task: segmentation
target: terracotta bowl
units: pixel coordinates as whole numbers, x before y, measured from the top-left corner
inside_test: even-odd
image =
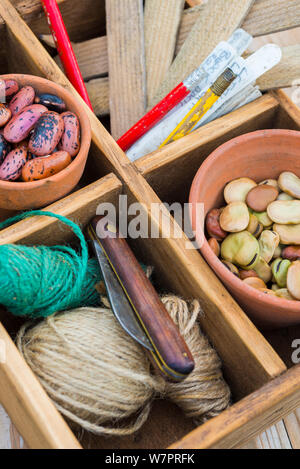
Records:
[[[83,173],[88,155],[91,142],[91,130],[89,120],[82,104],[75,99],[69,92],[59,85],[45,79],[35,76],[19,74],[0,75],[0,79],[14,79],[19,83],[20,87],[27,85],[31,85],[38,93],[49,93],[58,95],[65,101],[67,110],[74,112],[78,116],[81,127],[81,147],[80,151],[69,166],[57,174],[43,180],[30,182],[20,182],[0,181],[0,208],[11,210],[21,210],[41,208],[63,197],[71,191],[78,183]]]
[[[300,177],[300,132],[287,130],[262,130],[240,136],[229,141],[221,146],[210,155],[201,166],[194,179],[190,194],[190,204],[204,203],[204,212],[205,216],[212,208],[221,208],[224,204],[223,191],[226,184],[232,180],[241,177],[249,177],[258,182],[268,178],[276,178],[284,171],[292,171]],[[196,226],[195,206],[192,205],[191,214],[193,229],[196,233],[196,237],[199,247],[204,239],[200,250],[205,259],[248,315],[259,327],[274,328],[300,324],[300,301],[291,301],[270,296],[258,291],[246,285],[239,279],[229,272],[211,250],[205,237],[201,223]]]

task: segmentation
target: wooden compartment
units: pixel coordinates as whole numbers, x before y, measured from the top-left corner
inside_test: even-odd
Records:
[[[39,55],[38,50],[32,44],[31,39],[36,40],[35,36],[28,30],[29,33],[23,42],[22,32],[16,36],[10,32],[5,23],[2,15],[0,18],[0,37],[1,41],[0,58],[1,75],[8,73],[20,73],[36,75],[44,77],[50,77],[50,71],[44,72],[34,65],[31,60],[31,56],[39,62]],[[105,25],[104,2],[98,4],[96,9],[94,0],[89,0],[86,2],[77,1],[61,0],[59,2],[63,15],[68,18],[67,23],[71,33],[73,40],[81,40],[89,34],[100,35],[104,34],[105,30]],[[50,32],[43,12],[40,0],[26,1],[15,0],[10,3],[15,5],[26,21],[31,24],[37,34]],[[93,150],[91,150],[83,176],[74,190],[75,191],[98,179],[100,175],[108,174],[109,170],[104,167],[96,172],[91,161],[93,157]],[[4,220],[16,212],[9,210],[0,209],[0,220]],[[87,7],[92,14],[85,18],[80,24],[77,28],[78,18],[83,18]],[[16,10],[5,10],[9,14],[12,21],[15,15],[19,18]],[[44,49],[38,40],[39,47],[44,51]],[[60,81],[52,77],[53,81]],[[60,83],[64,86],[64,80]]]
[[[164,223],[152,210],[152,204],[170,200],[185,201],[189,185],[201,161],[199,157],[199,141],[203,148],[203,159],[215,147],[227,139],[260,125],[279,124],[283,119],[289,128],[297,124],[297,113],[291,104],[284,104],[286,98],[280,94],[265,96],[255,103],[196,132],[179,143],[168,146],[165,161],[157,153],[132,164],[93,113],[86,107],[92,126],[93,144],[89,163],[91,170],[86,173],[87,182],[99,180],[47,208],[74,219],[84,226],[100,201],[111,201],[117,205],[119,193],[127,194],[129,202],[141,202],[147,219],[156,226],[160,235],[158,239],[141,239],[133,245],[140,260],[154,265],[160,288],[190,298],[199,298],[205,314],[201,318],[201,325],[222,358],[226,378],[232,389],[235,404],[219,416],[197,428],[181,414],[179,410],[164,401],[156,402],[149,420],[137,438],[113,439],[85,437],[82,443],[88,447],[111,448],[164,448],[171,445],[175,448],[229,448],[238,447],[296,408],[300,401],[300,367],[293,367],[287,373],[285,365],[275,350],[245,315],[183,233],[181,238],[168,237]],[[18,326],[8,314],[1,314],[0,338],[6,342],[8,358],[6,364],[0,366],[0,400],[31,448],[75,448],[80,446],[17,351],[11,340]],[[5,22],[7,46],[9,53],[8,69],[44,76],[66,87],[79,99],[80,97],[26,24],[7,0],[1,0],[0,13]],[[40,217],[18,223],[0,232],[0,243],[49,244],[49,240],[58,243],[70,242],[73,238],[69,231],[57,229],[58,222]],[[171,228],[179,229],[167,209],[162,208],[164,217],[170,220]],[[33,16],[30,21],[39,32],[40,19]],[[181,174],[182,185],[177,181],[176,174]]]
[[[285,367],[275,352],[237,306],[210,272],[211,278],[216,288],[215,292],[222,297],[225,308],[212,307],[204,301],[205,293],[200,293],[199,282],[192,285],[189,290],[179,289],[180,279],[176,281],[172,270],[168,268],[168,273],[164,275],[162,284],[165,291],[177,292],[189,297],[203,296],[202,305],[206,314],[200,321],[223,360],[226,379],[232,388],[235,404],[221,415],[196,429],[191,420],[187,419],[177,407],[165,401],[155,401],[149,420],[136,436],[124,438],[99,438],[86,434],[80,440],[81,444],[99,448],[164,448],[171,445],[175,447],[208,448],[213,447],[234,447],[243,443],[296,407],[300,392],[299,367],[285,374]],[[73,448],[79,445],[14,346],[12,340],[20,325],[20,320],[14,318],[6,312],[1,311],[1,320],[0,339],[5,340],[7,351],[7,363],[0,366],[1,391],[0,400],[30,447],[37,448]],[[118,209],[118,197],[125,189],[115,175],[110,174],[85,188],[48,207],[47,210],[66,216],[84,227],[95,212],[99,202],[112,202]],[[17,223],[1,231],[0,236],[0,244],[17,243],[32,245],[64,244],[72,241],[74,235],[56,220],[42,217],[35,217]],[[144,239],[138,245],[131,243],[140,260],[150,262],[156,269],[156,278],[162,279],[159,273],[164,271],[169,258],[168,239],[160,239],[160,258],[153,254],[152,240]],[[196,256],[191,265],[190,269],[197,269],[201,257],[195,252]],[[180,248],[176,249],[176,240],[172,240],[175,245],[175,252],[180,256]]]

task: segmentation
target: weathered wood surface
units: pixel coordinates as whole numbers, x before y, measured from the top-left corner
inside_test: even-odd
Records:
[[[177,0],[175,3],[174,0],[146,0],[145,4],[144,17],[145,52],[147,79],[147,96],[148,102],[151,102],[158,88],[162,82],[168,70],[172,63],[174,56],[178,30],[181,20],[184,4],[184,0]]]
[[[97,78],[108,74],[108,64],[107,41],[107,37],[104,36],[77,43],[72,43],[73,48],[84,80],[89,80],[93,78]],[[55,60],[62,70],[63,68],[59,56],[55,56]]]
[[[263,450],[270,449],[293,449],[288,433],[286,429],[283,421],[281,421],[274,425],[261,434],[256,439],[245,445],[242,449],[265,449]]]
[[[300,82],[300,44],[288,46],[282,48],[283,57],[280,63],[272,69],[260,77],[257,81],[257,83],[263,91],[271,89],[290,87]]]
[[[183,80],[195,69],[199,66],[217,44],[223,40],[227,40],[236,29],[242,25],[250,9],[254,2],[253,0],[227,0],[225,3],[224,0],[214,0],[205,4],[195,24],[171,66],[153,101],[149,104],[153,105],[159,101],[179,83]]]
[[[104,116],[110,114],[109,101],[109,80],[107,76],[103,78],[97,78],[86,83],[86,87],[93,107],[94,111],[97,116]]]
[[[249,12],[242,25],[243,28],[255,37],[273,33],[298,27],[300,24],[300,10],[298,0],[256,0]],[[205,8],[205,4],[203,4],[193,8],[185,10],[182,20],[179,32],[176,48],[176,53],[178,53],[194,25]]]
[[[288,416],[284,419],[284,424],[288,434],[291,444],[294,449],[300,449],[300,408],[293,413]]]
[[[142,117],[145,112],[146,106],[146,80],[144,46],[143,11],[143,0],[106,0],[108,48],[109,78],[110,107],[111,123],[111,134],[116,140],[122,135],[136,122]]]

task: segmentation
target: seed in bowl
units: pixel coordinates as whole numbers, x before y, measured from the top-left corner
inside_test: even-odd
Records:
[[[278,190],[279,193],[280,189],[278,183],[278,181],[274,179],[266,179],[262,181],[257,185],[266,185],[274,187]]]
[[[220,246],[216,238],[210,238],[208,241],[208,243],[210,247],[216,256],[219,257],[220,255]]]
[[[276,296],[280,298],[282,298],[288,300],[294,300],[296,299],[292,296],[287,288],[283,288],[281,289],[277,289],[275,292]]]
[[[221,256],[223,259],[238,265],[238,266],[243,268],[243,270],[250,270],[254,268],[258,261],[260,249],[259,248],[259,244],[256,238],[247,231],[243,231],[243,232],[231,234],[222,242],[221,249]]]
[[[276,282],[279,287],[284,288],[287,286],[287,275],[290,265],[291,267],[291,263],[289,260],[285,260],[281,258],[277,258],[272,264],[272,270],[273,276]]]
[[[4,81],[5,91],[5,95],[7,99],[9,99],[16,94],[19,90],[19,85],[15,80],[11,79],[8,80],[0,80],[1,82],[1,87],[3,82]]]
[[[293,200],[289,201],[276,201],[272,203],[268,206],[267,212],[269,217],[274,223],[286,225],[292,224],[295,225],[300,224],[300,200]]]
[[[288,225],[274,224],[273,227],[273,231],[277,232],[279,235],[280,239],[280,243],[284,245],[300,245],[300,224],[298,225]]]
[[[54,151],[58,144],[63,134],[64,130],[64,122],[60,114],[53,111],[47,111],[48,112],[43,113],[35,125],[34,130],[30,138],[28,147],[30,152],[31,152],[37,156],[45,156],[50,154]]]
[[[66,151],[70,154],[73,159],[78,153],[80,148],[80,128],[79,121],[77,117],[74,113],[68,112],[64,112],[66,113],[61,114],[64,124],[64,131],[59,144],[59,150]]]
[[[55,95],[47,93],[45,93],[39,95],[35,97],[35,103],[37,104],[41,104],[47,107],[49,109],[47,110],[55,111],[59,113],[65,111],[66,109],[66,105],[64,101],[59,97]]]
[[[10,152],[11,148],[10,144],[7,142],[3,135],[0,134],[0,165],[2,164],[5,158],[8,154]]]
[[[207,214],[206,219],[206,228],[208,233],[210,237],[216,238],[218,241],[222,241],[225,237],[226,238],[227,234],[221,227],[219,222],[221,211],[220,209],[213,209]]]
[[[264,230],[261,235],[259,239],[260,253],[261,257],[268,263],[272,260],[273,256],[274,256],[275,250],[278,247],[280,240],[278,233],[276,233],[270,230]]]
[[[258,256],[258,262],[257,260],[255,267],[254,265],[254,269],[260,278],[267,284],[272,278],[272,270],[270,265],[260,256]]]
[[[241,280],[244,280],[248,278],[252,278],[254,277],[258,278],[258,277],[257,273],[253,270],[242,270],[242,268],[239,272]]]
[[[35,94],[35,90],[30,86],[25,86],[14,96],[9,105],[9,108],[13,116],[17,115],[20,112],[26,107],[31,106],[34,102]]]
[[[227,184],[224,190],[224,197],[227,204],[234,202],[245,202],[248,192],[253,188],[257,186],[256,182],[251,179],[247,178],[241,178],[234,180]]]
[[[224,195],[227,205],[219,209],[214,209],[209,212],[206,221],[207,230],[211,236],[208,228],[215,228],[214,238],[219,235],[218,241],[209,240],[213,250],[218,254],[219,242],[221,240],[220,260],[230,271],[244,283],[266,294],[293,301],[300,300],[300,199],[296,198],[298,185],[300,180],[294,173],[285,172],[280,175],[279,180],[273,179],[266,179],[258,184],[247,178],[239,178],[227,184],[224,190]],[[279,189],[284,191],[279,195]]]
[[[224,208],[220,215],[220,226],[224,231],[233,233],[238,232],[245,230],[248,226],[250,217],[249,212],[247,206],[244,202],[232,202]]]
[[[267,287],[263,280],[258,277],[249,277],[243,280],[243,282],[249,286],[250,286],[256,289],[266,289]]]
[[[66,104],[60,97],[52,94],[42,94],[37,96],[34,88],[29,85],[20,88],[16,80],[0,80],[0,85],[4,89],[9,102],[8,106],[0,103],[0,179],[7,181],[19,181],[24,168],[22,180],[26,182],[45,178],[57,173],[69,165],[80,151],[80,125],[78,117],[73,113],[66,110]],[[37,161],[33,162],[29,161],[38,157],[47,157],[47,163]],[[65,121],[64,114],[68,117]],[[26,159],[25,152],[24,144],[26,148]]]
[[[28,153],[27,142],[22,142],[14,149],[7,155],[4,161],[0,167],[0,180],[8,181],[12,181],[16,180],[20,177],[23,167],[28,159]]]
[[[286,193],[284,192],[283,192],[279,194],[277,198],[278,201],[283,201],[294,200],[294,198]]]
[[[222,261],[223,265],[233,274],[239,278],[240,278],[239,271],[235,265],[230,262],[226,261]]]
[[[258,220],[258,219],[254,214],[250,214],[249,225],[248,223],[247,229],[251,234],[257,238],[261,235],[262,232],[264,227],[263,226]]]
[[[300,259],[300,246],[289,246],[285,248],[282,251],[281,257],[284,259],[287,259],[291,261],[295,261]]]
[[[300,261],[297,261],[293,262],[288,270],[287,281],[287,287],[289,292],[292,296],[298,300],[300,300]]]
[[[27,162],[24,166],[22,170],[22,181],[27,182],[44,179],[54,175],[58,173],[63,169],[67,167],[71,162],[71,157],[69,153],[63,151],[59,151],[54,153],[47,157],[38,157],[32,160]]]
[[[2,127],[6,125],[11,118],[12,115],[10,109],[2,103],[0,103],[0,127]]]
[[[300,199],[300,180],[297,175],[291,172],[283,172],[280,176],[278,182],[280,187],[282,191],[293,197],[297,199]]]
[[[279,194],[278,190],[274,187],[269,185],[259,185],[251,190],[247,195],[246,202],[249,207],[256,212],[265,212],[267,209],[269,204],[277,199]]]
[[[264,212],[253,212],[253,215],[255,215],[260,223],[262,224],[264,228],[268,228],[272,226],[273,222],[269,217],[267,212],[266,211]]]
[[[7,124],[4,129],[3,135],[5,139],[9,142],[14,143],[18,143],[22,141],[27,138],[32,130],[35,126],[42,114],[46,112],[47,108],[41,105],[32,105],[27,107],[26,107],[19,113],[12,118]]]
[[[281,245],[277,246],[275,250],[273,255],[273,259],[275,259],[281,257],[282,257],[282,250],[283,250],[281,246],[279,246]],[[280,237],[279,238],[280,240]]]

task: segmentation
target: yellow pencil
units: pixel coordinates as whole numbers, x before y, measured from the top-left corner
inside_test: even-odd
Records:
[[[198,122],[208,111],[220,97],[235,79],[237,75],[228,67],[222,74],[199,100],[178,125],[161,145],[160,148],[161,148],[167,144],[177,140],[183,137],[191,132]]]

